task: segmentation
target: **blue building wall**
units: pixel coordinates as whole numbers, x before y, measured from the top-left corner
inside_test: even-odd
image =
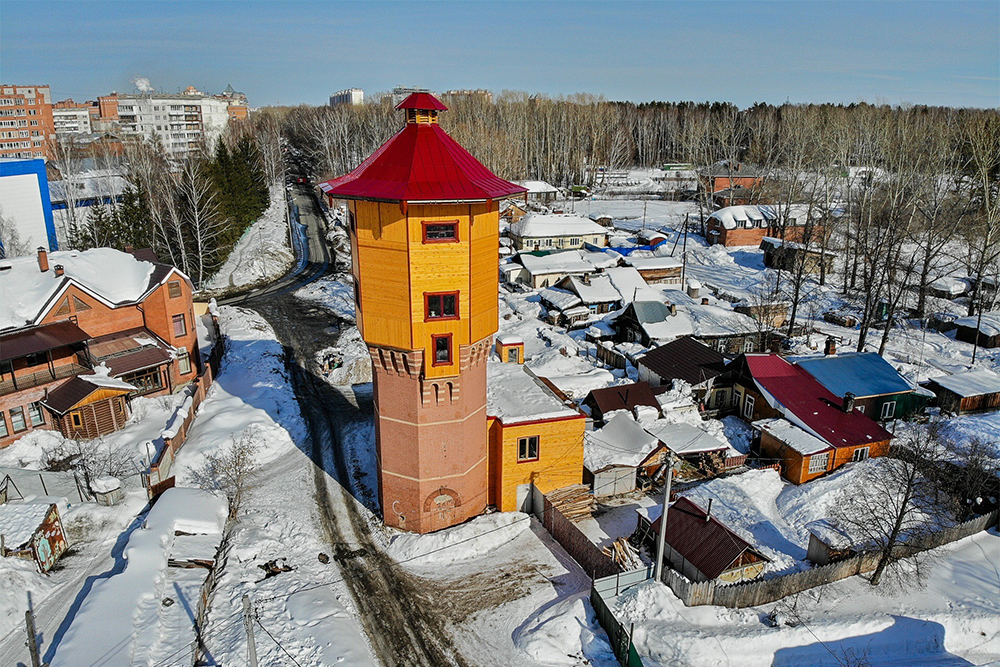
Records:
[[[39,158],[28,160],[0,160],[0,177],[33,174],[37,177],[49,248],[50,252],[58,249],[58,244],[51,204],[46,169],[44,160]]]

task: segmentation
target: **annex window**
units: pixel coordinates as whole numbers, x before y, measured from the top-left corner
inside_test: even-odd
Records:
[[[444,319],[458,319],[458,292],[449,292],[447,293],[425,293],[425,320]]]
[[[79,412],[72,412],[70,415],[71,423],[74,428],[82,428],[82,420],[81,416]]]
[[[48,363],[46,353],[38,352],[27,355],[25,358],[26,366],[31,367],[45,365]]]
[[[750,421],[753,417],[755,400],[753,396],[746,394],[744,404],[744,418]]]
[[[178,349],[178,365],[179,373],[183,375],[191,372],[192,367],[189,353],[187,349],[183,347]]]
[[[814,474],[823,472],[827,470],[829,459],[829,452],[823,452],[823,453],[812,455],[809,460],[809,466],[808,470],[810,474]]]
[[[866,460],[869,456],[869,447],[859,447],[853,451],[852,461],[857,462]]]
[[[177,298],[181,297],[182,293],[181,288],[180,281],[170,281],[168,284],[168,292],[169,298]]]
[[[881,413],[881,419],[889,419],[894,418],[896,410],[896,401],[891,401],[883,403]]]
[[[6,421],[4,414],[0,411],[0,438],[7,437],[9,433]]]
[[[454,221],[435,223],[423,223],[424,243],[443,242],[455,242],[459,241],[458,234],[458,220]]]
[[[863,413],[865,412],[865,406],[863,405],[859,405],[855,406],[855,408],[858,412]]]
[[[90,310],[92,306],[90,306],[80,299],[74,295],[72,298],[73,306],[76,311],[83,311]]]
[[[441,365],[450,364],[452,360],[452,334],[445,334],[443,335],[432,335],[434,356],[433,365]]]
[[[173,329],[173,333],[175,337],[185,336],[187,334],[185,318],[184,314],[180,314],[172,316]]]
[[[138,388],[136,393],[140,395],[163,389],[164,387],[162,374],[159,367],[153,368],[121,376],[122,380]]]
[[[518,462],[529,461],[534,461],[539,459],[539,436],[530,436],[528,437],[519,438],[518,443]]]
[[[33,402],[28,407],[28,414],[30,422],[33,427],[42,426],[45,422],[42,407],[40,402]]]
[[[10,415],[12,428],[14,433],[18,433],[27,429],[27,423],[25,419],[24,410],[23,406],[10,409]]]
[[[61,302],[59,307],[55,313],[56,316],[66,315],[71,312],[69,300],[68,297]]]

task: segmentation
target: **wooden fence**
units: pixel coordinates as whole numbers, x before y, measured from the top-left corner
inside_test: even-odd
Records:
[[[551,535],[584,570],[588,574],[595,579],[619,573],[621,569],[617,563],[604,554],[600,548],[571,521],[562,514],[536,486],[530,484],[531,499],[531,512]]]

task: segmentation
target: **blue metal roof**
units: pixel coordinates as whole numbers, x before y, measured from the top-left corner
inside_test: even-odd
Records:
[[[875,352],[865,352],[797,359],[795,363],[811,375],[830,392],[841,398],[848,392],[852,392],[858,397],[865,397],[900,393],[912,391],[913,387],[883,358]]]

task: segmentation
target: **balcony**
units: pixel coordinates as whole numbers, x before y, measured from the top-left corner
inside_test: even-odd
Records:
[[[47,369],[27,374],[16,376],[16,387],[14,380],[10,378],[9,372],[4,374],[4,379],[0,383],[0,396],[7,395],[19,391],[40,386],[58,380],[63,379],[90,372],[88,368],[79,364],[73,363],[56,367],[51,371]]]

